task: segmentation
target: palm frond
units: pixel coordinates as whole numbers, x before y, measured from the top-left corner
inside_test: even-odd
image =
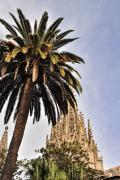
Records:
[[[51,31],[47,33],[43,39],[43,43],[44,42],[48,43],[49,42],[56,36],[56,32],[53,32]]]
[[[40,98],[38,98],[35,94],[34,99],[34,114],[33,123],[38,122],[39,122],[41,113],[41,105]]]
[[[80,57],[72,53],[68,52],[61,52],[60,55],[63,59],[64,63],[67,62],[80,63],[85,63],[83,59]]]
[[[32,116],[34,107],[34,96],[32,94],[32,100],[31,101],[29,110],[30,116]]]
[[[12,91],[10,96],[8,104],[6,110],[4,121],[5,124],[7,124],[13,111],[14,106],[18,95],[20,86],[20,82],[18,82],[16,87],[16,84]]]
[[[32,32],[31,24],[30,23],[28,19],[25,20],[25,25],[27,30],[27,34],[31,34]]]
[[[48,123],[52,122],[52,125],[55,125],[56,124],[57,116],[56,118],[55,106],[52,99],[51,98],[50,92],[48,90],[44,84],[42,87],[41,85],[41,89],[42,99],[44,105],[45,111],[45,115],[47,115],[48,119]]]
[[[64,81],[65,79],[67,83],[76,90],[78,94],[82,92],[82,88],[79,81],[78,82],[77,78],[75,78],[69,70],[65,70],[66,77],[65,75]]]
[[[13,75],[12,74],[8,74],[6,75],[2,78],[0,78],[0,94],[2,94],[5,89],[9,84],[9,81],[10,83],[13,79]]]
[[[71,100],[72,98],[73,104],[76,104],[77,103],[73,93],[74,88],[79,94],[79,90],[77,88],[79,87],[76,88],[72,85],[70,84],[68,80],[66,80],[66,75],[64,78],[55,73],[55,77],[56,77],[58,81],[62,82],[65,93],[66,98],[68,94],[68,97],[69,95]],[[76,79],[76,77],[75,79],[73,75],[72,77],[74,80],[75,82]],[[74,109],[74,106],[73,107]]]
[[[17,26],[18,27],[14,26],[23,37],[24,37],[24,32],[20,24],[15,16],[11,13],[9,13],[13,19],[15,23]]]
[[[76,73],[79,78],[81,79],[81,77],[80,73],[76,70],[74,70],[76,69],[71,66],[67,64],[60,62],[58,64],[59,67],[59,65],[66,68],[72,72]]]
[[[53,38],[55,37],[58,32],[59,31],[56,31],[57,28],[63,19],[64,18],[58,18],[48,29],[45,35],[44,40],[45,41],[49,41]]]
[[[45,32],[47,24],[48,18],[48,13],[47,12],[43,12],[45,13],[43,14],[39,24],[37,32],[39,34],[40,40],[42,38]]]
[[[75,107],[77,104],[77,102],[73,93],[73,92],[67,83],[64,82],[64,87],[67,99],[69,103],[72,107],[74,110],[75,108]]]
[[[2,109],[11,91],[14,85],[13,82],[9,82],[9,83],[0,96],[0,113]]]
[[[29,36],[31,40],[32,44],[33,47],[37,47],[39,44],[39,38],[38,34],[32,34],[34,35],[30,34],[30,36]]]
[[[56,50],[65,45],[73,41],[79,39],[77,38],[70,38],[68,39],[56,40],[54,43],[54,50]]]
[[[59,34],[58,35],[56,38],[58,40],[60,40],[64,38],[65,36],[74,31],[75,30],[68,30],[64,32]]]
[[[18,15],[19,15],[20,23],[24,33],[24,37],[26,41],[27,45],[29,42],[28,34],[30,33],[30,29],[29,24],[30,26],[28,19],[27,21],[24,15],[20,9],[17,9]]]
[[[54,32],[57,28],[64,18],[59,18],[48,28],[47,33],[51,31]]]
[[[5,29],[9,29],[8,30],[14,37],[18,36],[17,32],[15,30],[12,26],[2,19],[0,19],[0,22],[7,28]]]
[[[35,20],[34,27],[34,34],[38,33],[37,32],[37,20]]]
[[[65,115],[68,113],[68,105],[65,95],[64,89],[64,85],[63,81],[54,74],[55,75],[49,76],[48,87],[49,88],[53,98],[58,107],[58,109],[61,111],[59,112]],[[59,98],[60,97],[62,98]]]
[[[18,36],[12,39],[16,42],[16,43],[22,47],[25,45],[23,39],[20,37]]]
[[[15,37],[11,34],[7,34],[6,37],[7,39],[11,39]]]

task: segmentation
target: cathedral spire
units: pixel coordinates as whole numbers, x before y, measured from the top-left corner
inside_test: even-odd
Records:
[[[1,139],[0,144],[0,168],[2,168],[4,164],[6,156],[7,150],[8,138],[8,134],[7,130],[8,132],[8,127],[5,127],[5,130]]]
[[[104,170],[103,169],[103,161],[101,160],[99,160],[98,150],[96,145],[95,144],[91,129],[90,120],[88,120],[88,129],[86,130],[84,121],[84,117],[82,113],[78,111],[78,107],[76,105],[75,112],[74,110],[69,103],[68,114],[64,117],[65,116],[61,115],[60,119],[54,127],[52,127],[51,132],[50,138],[47,137],[46,142],[46,144],[53,145],[60,147],[62,143],[70,143],[77,142],[77,144],[80,144],[83,149],[83,150],[87,151],[89,158],[89,166],[94,169]]]
[[[88,119],[88,130],[91,135],[92,135],[91,124],[90,119]]]
[[[90,145],[92,138],[93,137],[92,132],[91,126],[90,119],[88,119],[88,140]]]
[[[5,130],[1,139],[0,144],[0,151],[4,150],[7,151],[8,137],[8,127],[5,127]]]

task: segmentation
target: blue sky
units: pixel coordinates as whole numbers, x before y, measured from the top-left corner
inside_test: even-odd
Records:
[[[46,9],[49,13],[49,23],[50,23],[60,16],[65,18],[61,26],[61,30],[69,29],[73,29],[77,30],[73,33],[73,37],[80,37],[80,39],[65,47],[65,49],[73,52],[81,56],[86,60],[86,64],[75,67],[81,72],[82,79],[81,83],[83,87],[83,93],[78,99],[79,109],[83,112],[86,122],[89,117],[92,124],[94,136],[104,160],[104,167],[109,168],[115,166],[120,165],[120,143],[119,139],[120,135],[120,69],[120,23],[119,19],[120,15],[120,1],[118,0],[70,0],[43,0],[45,1],[33,0],[26,1],[20,0],[5,0],[1,1],[0,12],[0,17],[10,21],[11,22],[8,12],[12,12],[16,13],[16,8],[21,8],[32,23],[37,18],[38,20]],[[46,118],[43,115],[39,124],[33,125],[29,118],[24,138],[19,153],[19,158],[30,158],[35,156],[34,150],[44,145],[46,135],[50,129],[48,126]],[[11,118],[9,125],[9,142],[11,138],[14,125]],[[4,128],[3,124],[4,109],[1,115],[1,121],[0,136],[3,132]],[[4,35],[6,31],[1,24],[0,29],[0,38]]]

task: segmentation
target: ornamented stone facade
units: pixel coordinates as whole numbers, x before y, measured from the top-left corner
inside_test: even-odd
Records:
[[[48,144],[55,144],[55,145],[60,147],[60,145],[64,142],[72,142],[76,141],[76,142],[80,143],[83,148],[83,149],[87,151],[89,155],[89,166],[94,169],[101,170],[103,171],[103,162],[102,157],[99,157],[98,152],[97,143],[96,145],[92,134],[92,132],[90,122],[90,120],[88,120],[88,126],[87,131],[85,127],[83,114],[81,112],[79,113],[77,106],[75,112],[71,106],[69,106],[69,112],[67,116],[65,117],[61,116],[60,119],[56,125],[57,126],[52,127],[51,130],[51,134],[49,139],[47,135],[46,142]]]
[[[5,160],[5,159],[7,151],[8,141],[8,127],[5,127],[5,130],[1,139],[0,144],[0,170],[3,165]]]

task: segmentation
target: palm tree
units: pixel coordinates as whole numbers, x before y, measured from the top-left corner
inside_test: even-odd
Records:
[[[59,48],[77,39],[78,38],[65,38],[66,34],[67,35],[74,30],[68,30],[64,32],[60,32],[58,28],[59,25],[64,18],[59,18],[47,29],[48,14],[46,11],[38,24],[36,20],[35,21],[33,30],[29,21],[25,16],[20,9],[17,9],[19,20],[11,13],[10,14],[14,21],[15,25],[11,25],[2,19],[0,19],[0,22],[6,27],[9,32],[5,37],[9,40],[1,41],[0,50],[0,77],[1,75],[0,84],[0,113],[7,99],[9,99],[8,104],[6,110],[4,121],[5,125],[9,120],[14,108],[15,108],[14,119],[16,122],[14,131],[12,139],[9,148],[4,168],[2,173],[1,180],[10,180],[15,169],[18,152],[23,136],[29,114],[34,115],[33,122],[38,122],[40,118],[41,106],[41,101],[43,102],[45,113],[48,119],[48,123],[56,124],[56,120],[59,119],[60,114],[66,115],[68,112],[68,103],[70,103],[73,108],[75,108],[76,100],[71,89],[73,89],[79,93],[83,90],[82,89],[78,80],[73,74],[74,72],[80,77],[79,73],[68,63],[84,63],[83,59],[74,54],[67,52],[60,52]]]

